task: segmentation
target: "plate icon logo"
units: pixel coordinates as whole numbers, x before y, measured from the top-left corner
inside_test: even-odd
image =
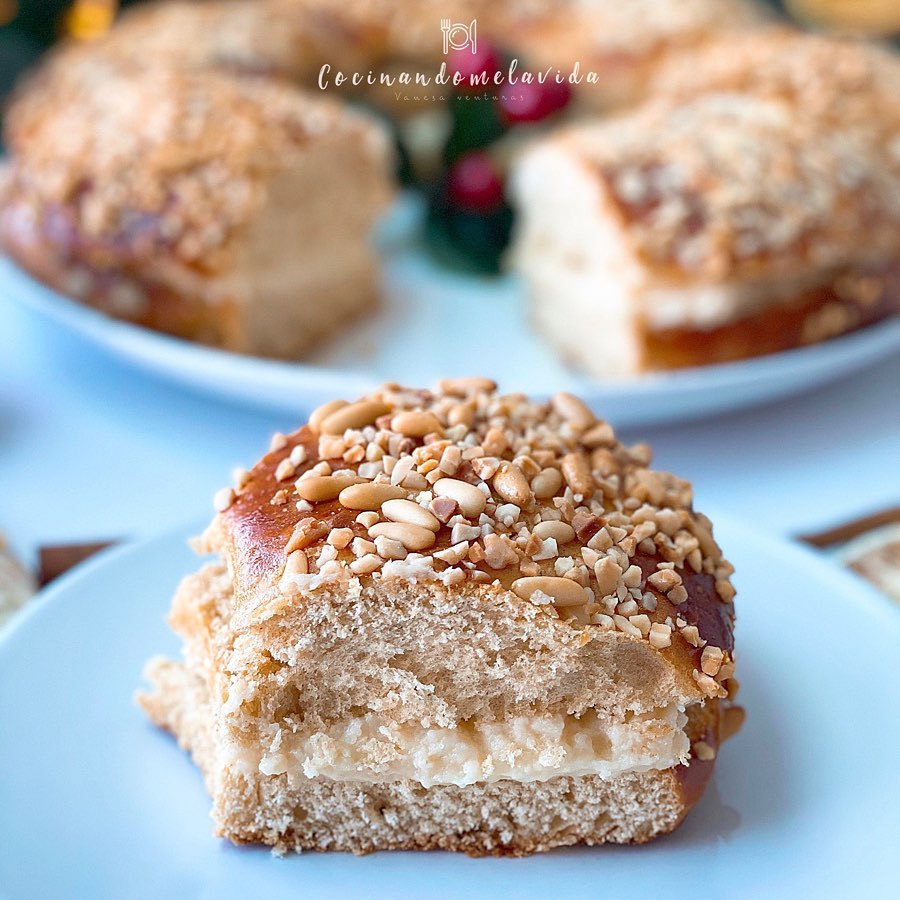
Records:
[[[448,54],[450,50],[462,51],[469,47],[473,55],[477,53],[476,34],[476,19],[472,20],[468,25],[464,23],[453,23],[448,19],[441,19],[441,30],[443,34],[443,54]]]

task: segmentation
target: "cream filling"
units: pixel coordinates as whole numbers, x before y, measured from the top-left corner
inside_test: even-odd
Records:
[[[690,745],[684,731],[686,715],[673,705],[614,724],[601,721],[592,710],[579,718],[566,715],[520,716],[500,722],[465,722],[452,729],[393,723],[380,714],[372,713],[334,725],[326,731],[303,735],[281,729],[257,763],[261,774],[365,782],[413,780],[427,787],[435,785],[466,785],[503,780],[541,781],[562,776],[597,776],[608,779],[630,772],[665,769],[686,760]]]

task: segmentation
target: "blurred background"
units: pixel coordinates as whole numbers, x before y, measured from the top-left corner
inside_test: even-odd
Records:
[[[111,25],[120,10],[142,0],[0,0],[0,98],[7,94],[22,71],[29,67],[62,36],[70,36],[80,40],[92,40],[102,35]],[[844,33],[863,34],[895,39],[900,33],[900,0],[760,0],[801,23]]]

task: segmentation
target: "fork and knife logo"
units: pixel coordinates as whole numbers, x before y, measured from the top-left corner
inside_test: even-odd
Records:
[[[459,51],[470,48],[473,55],[477,53],[476,36],[476,22],[474,18],[469,24],[461,23],[453,23],[448,19],[441,19],[441,30],[443,34],[443,54],[448,54],[451,49]]]

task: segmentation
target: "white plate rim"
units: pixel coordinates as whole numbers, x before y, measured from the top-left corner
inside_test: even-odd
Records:
[[[826,575],[834,590],[833,597],[839,592],[843,595],[841,601],[861,612],[895,641],[900,641],[900,616],[889,601],[855,576],[842,570],[812,550],[761,533],[747,524],[713,511],[714,520],[726,527],[731,541],[749,539],[757,548],[765,548],[766,557],[801,566],[819,579]],[[64,600],[88,603],[90,597],[78,596],[79,588],[112,564],[139,553],[149,545],[182,540],[189,534],[196,534],[203,526],[198,522],[165,531],[154,536],[108,549],[79,565],[44,590],[36,600],[0,633],[0,657],[9,648],[26,625],[52,613],[55,604]],[[310,896],[331,896],[322,884],[316,886],[316,880],[323,871],[317,860],[308,875],[312,880],[303,884]],[[467,892],[463,894],[446,885],[434,886],[433,897],[472,896]],[[694,896],[696,887],[681,892],[673,885],[672,897]],[[578,856],[563,861],[577,868]],[[732,896],[755,896],[752,889]],[[883,871],[872,875],[873,879],[887,877]],[[152,892],[137,892],[134,896],[153,896]],[[573,896],[595,896],[587,891]],[[466,869],[474,874],[477,879],[477,869]]]
[[[301,362],[289,362],[246,355],[202,345],[113,318],[100,311],[68,297],[39,281],[9,258],[0,255],[0,283],[6,285],[8,295],[27,308],[125,362],[187,388],[271,410],[301,412],[335,396],[353,397],[374,389],[387,378]],[[644,375],[607,384],[572,372],[570,385],[601,412],[611,405],[620,413],[607,416],[617,425],[635,425],[701,417],[794,394],[831,382],[880,361],[900,349],[900,317],[892,317],[868,327],[816,344],[740,361]],[[676,405],[669,413],[664,410],[666,401]],[[503,390],[517,390],[516,386],[503,383]],[[473,373],[447,372],[451,375]]]

